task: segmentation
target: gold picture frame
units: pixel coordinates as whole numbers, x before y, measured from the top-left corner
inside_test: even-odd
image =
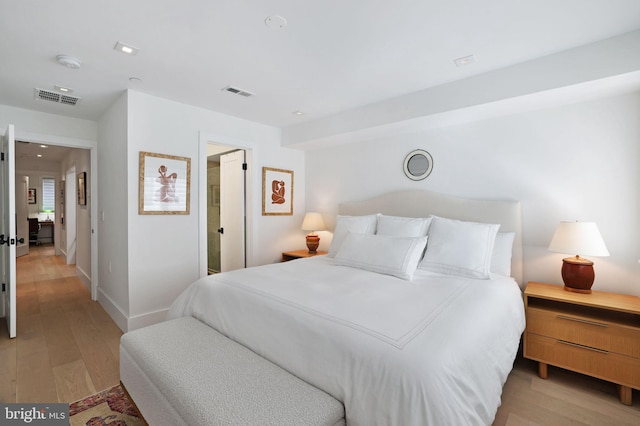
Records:
[[[262,216],[293,215],[294,177],[294,171],[266,167],[262,167]]]
[[[190,215],[190,189],[191,159],[187,157],[182,157],[141,151],[139,158],[139,215]]]

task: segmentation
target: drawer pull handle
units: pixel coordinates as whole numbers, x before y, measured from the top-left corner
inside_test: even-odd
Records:
[[[608,327],[608,324],[585,320],[566,316],[562,315],[557,315],[557,318],[566,320],[578,322],[591,325],[602,327]]]
[[[608,354],[609,352],[605,350],[595,348],[578,344],[575,343],[562,340],[558,340],[558,342],[567,345],[577,347],[583,349],[594,351],[599,353]]]

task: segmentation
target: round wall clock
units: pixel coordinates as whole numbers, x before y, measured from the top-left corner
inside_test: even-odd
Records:
[[[405,157],[403,165],[404,173],[409,179],[417,181],[425,179],[432,172],[433,166],[433,157],[425,150],[418,149],[413,151],[412,151]]]

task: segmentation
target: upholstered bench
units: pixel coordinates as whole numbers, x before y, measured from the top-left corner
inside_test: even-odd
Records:
[[[344,408],[341,403],[326,393],[310,385],[243,346],[229,339],[210,327],[191,317],[184,317],[126,333],[122,336],[120,346],[120,369],[121,381],[150,425],[258,425],[262,426],[271,425],[345,425]]]

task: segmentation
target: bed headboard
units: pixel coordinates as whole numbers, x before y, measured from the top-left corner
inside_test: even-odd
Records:
[[[512,276],[521,286],[523,279],[523,256],[522,241],[521,208],[519,201],[466,199],[429,191],[412,190],[387,193],[364,201],[343,203],[339,205],[339,215],[361,215],[379,213],[390,215],[409,217],[427,217],[433,215],[460,220],[500,224],[500,232],[515,232],[512,260]]]

